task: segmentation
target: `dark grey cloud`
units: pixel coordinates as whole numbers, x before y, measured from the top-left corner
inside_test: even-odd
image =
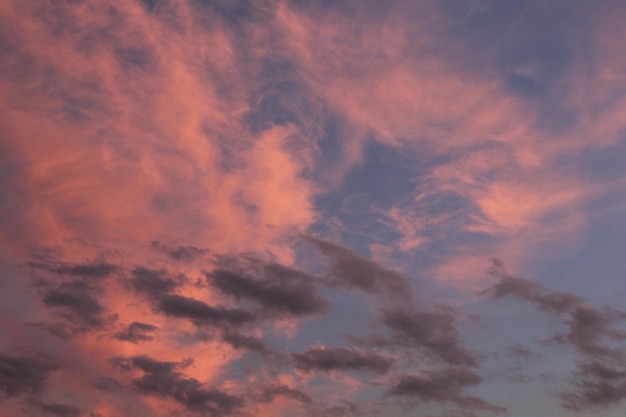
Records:
[[[109,392],[115,392],[119,391],[124,388],[124,385],[115,379],[110,377],[104,376],[100,376],[91,384],[96,388],[102,391]]]
[[[501,280],[490,290],[495,298],[510,295],[532,303],[540,309],[552,313],[556,313],[567,330],[551,337],[549,341],[571,346],[585,359],[578,363],[570,379],[573,389],[561,393],[562,404],[565,408],[577,411],[617,404],[626,398],[626,365],[623,343],[626,338],[626,332],[615,327],[618,323],[626,320],[626,313],[610,307],[596,308],[588,305],[584,299],[572,294],[546,291],[542,285],[508,275],[500,261],[494,260],[490,272]]]
[[[626,319],[626,313],[606,307],[601,310],[583,304],[576,307],[565,322],[568,327],[567,333],[556,335],[553,339],[559,342],[571,344],[579,351],[584,354],[596,356],[605,356],[624,357],[623,348],[616,349],[606,345],[606,342],[617,342],[626,339],[626,332],[614,328],[614,324],[625,319]]]
[[[217,269],[206,276],[212,286],[218,289],[223,293],[238,299],[244,298],[258,303],[269,313],[299,317],[327,313],[330,309],[330,304],[322,295],[319,290],[313,283],[313,277],[301,272],[276,264],[270,264],[263,267],[261,272],[262,278],[256,278],[244,272],[224,269]]]
[[[77,417],[81,415],[81,410],[77,407],[70,405],[58,403],[45,403],[38,406],[46,415],[62,417]]]
[[[60,365],[50,357],[45,355],[14,355],[0,354],[0,394],[5,397],[12,397],[22,395],[28,395],[37,396],[41,394],[50,375],[54,371],[60,368]]]
[[[352,402],[347,401],[343,401],[339,404],[335,405],[325,405],[313,406],[308,409],[308,415],[312,417],[352,417],[358,414],[362,409],[356,404]]]
[[[337,370],[352,370],[359,371],[384,372],[388,371],[393,364],[392,360],[378,354],[370,352],[364,352],[342,347],[313,347],[300,354],[296,353],[292,355],[295,367],[300,370],[307,372],[317,370],[327,372]]]
[[[389,394],[396,396],[402,396],[415,398],[425,402],[450,403],[454,403],[466,409],[477,409],[499,413],[506,409],[492,405],[481,399],[475,397],[463,395],[463,392],[467,387],[479,384],[483,379],[472,369],[465,367],[451,367],[438,370],[424,372],[418,375],[403,375],[398,378],[390,389]]]
[[[127,281],[127,285],[135,291],[154,298],[167,294],[177,288],[184,284],[185,280],[184,276],[179,275],[174,277],[164,270],[156,270],[143,267],[135,267],[131,273],[131,278]]]
[[[179,261],[186,262],[191,262],[200,257],[210,252],[208,249],[203,249],[192,246],[180,246],[174,247],[164,244],[157,240],[151,242],[150,246],[155,249],[167,255],[172,259]]]
[[[103,281],[111,275],[120,271],[119,267],[106,262],[95,261],[90,263],[74,264],[58,261],[47,261],[42,263],[32,262],[28,266],[54,273],[55,277],[51,280],[44,278],[37,277],[34,282],[35,287],[39,290],[42,302],[49,308],[56,310],[66,322],[50,324],[46,326],[51,333],[65,338],[87,331],[101,329],[116,320],[116,316],[112,314],[100,303],[99,296],[103,291]]]
[[[559,314],[563,322],[568,328],[566,332],[555,335],[552,340],[573,346],[577,350],[584,355],[603,356],[621,356],[623,350],[612,348],[605,342],[617,342],[626,339],[626,332],[615,329],[615,324],[626,319],[626,313],[612,308],[606,307],[599,309],[587,305],[584,299],[573,294],[558,292],[549,292],[541,285],[525,279],[513,277],[506,273],[500,261],[494,260],[490,272],[501,280],[489,290],[495,298],[510,295],[532,303],[540,309],[546,311]]]
[[[41,269],[61,275],[71,276],[85,278],[104,278],[109,276],[116,272],[118,272],[119,268],[112,264],[104,262],[97,262],[81,264],[69,264],[61,262],[51,263],[30,262],[28,265],[34,268]]]
[[[590,360],[578,364],[577,370],[572,377],[571,381],[574,387],[574,391],[564,392],[561,394],[562,404],[565,408],[579,412],[596,407],[605,407],[618,404],[626,398],[626,367],[623,361],[619,361],[611,363],[598,360]]]
[[[71,334],[79,333],[85,331],[101,329],[116,320],[116,316],[111,314],[107,314],[107,309],[99,302],[98,295],[102,292],[100,287],[92,285],[84,280],[72,280],[74,281],[64,282],[52,288],[47,284],[43,285],[49,287],[42,292],[42,301],[47,307],[61,310],[61,315],[70,323],[70,327],[66,329]]]
[[[127,341],[131,343],[138,343],[146,341],[149,341],[154,339],[153,333],[159,329],[157,327],[149,324],[137,322],[133,322],[120,332],[116,333],[114,336],[117,340]]]
[[[268,351],[262,339],[256,337],[243,335],[237,332],[225,332],[222,337],[224,341],[231,345],[233,348],[240,349],[245,349],[261,353],[267,353]]]
[[[412,298],[413,292],[410,283],[407,278],[397,272],[386,269],[377,263],[336,244],[320,239],[309,236],[302,237],[317,247],[321,253],[331,260],[329,277],[331,285],[356,289],[369,294],[389,296],[399,300],[408,300]]]
[[[160,298],[157,309],[168,316],[189,319],[197,326],[210,325],[219,327],[240,326],[254,322],[255,318],[254,314],[246,310],[217,307],[210,306],[202,301],[187,297],[176,295],[167,295]]]
[[[312,400],[310,396],[304,392],[296,389],[291,388],[285,385],[277,385],[273,386],[264,388],[259,396],[258,395],[257,401],[265,403],[271,402],[278,396],[282,396],[290,398],[305,404],[308,404],[312,402]]]
[[[472,366],[477,365],[477,358],[461,343],[456,323],[456,315],[451,309],[443,309],[433,312],[422,311],[416,312],[408,312],[400,309],[383,311],[382,316],[382,322],[393,332],[392,342],[405,346],[416,347],[435,357],[437,357],[447,363],[454,365],[463,365]]]
[[[465,410],[448,410],[437,416],[428,414],[423,417],[479,417],[473,412],[472,412]]]
[[[582,298],[572,294],[560,292],[546,292],[544,286],[540,284],[526,279],[514,277],[507,274],[501,261],[497,259],[493,259],[491,268],[489,270],[490,275],[496,276],[500,280],[489,290],[494,298],[501,298],[507,296],[513,296],[533,303],[540,309],[556,313],[566,313],[583,301]]]
[[[173,399],[190,411],[209,415],[215,417],[228,415],[244,405],[244,400],[238,397],[233,396],[216,389],[210,389],[204,388],[201,382],[193,378],[188,378],[176,370],[187,366],[186,362],[177,363],[173,362],[161,362],[146,356],[129,357],[127,362],[133,367],[145,372],[143,376],[132,381],[134,386],[141,394]]]

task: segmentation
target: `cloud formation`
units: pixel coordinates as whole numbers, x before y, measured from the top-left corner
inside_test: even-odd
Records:
[[[411,312],[400,310],[383,311],[382,316],[382,321],[392,332],[392,343],[396,343],[404,346],[415,347],[436,358],[452,365],[475,366],[478,362],[474,355],[462,343],[456,325],[456,319],[454,311],[444,309],[440,311],[430,312],[423,311]]]
[[[493,298],[499,298],[507,295],[516,297],[534,304],[543,311],[558,315],[567,330],[563,332],[558,332],[551,337],[550,341],[571,346],[584,358],[577,361],[575,370],[570,378],[575,391],[562,391],[561,396],[564,408],[581,411],[600,406],[607,406],[621,402],[626,396],[624,389],[624,376],[626,371],[623,350],[623,342],[626,338],[626,332],[615,325],[626,320],[626,313],[607,306],[601,309],[590,306],[583,298],[572,294],[559,292],[549,292],[540,284],[521,278],[512,277],[505,272],[503,264],[495,259],[489,272],[500,280],[490,290]]]
[[[224,293],[237,299],[248,299],[256,302],[265,310],[270,313],[298,317],[327,313],[330,309],[330,304],[321,294],[319,290],[313,283],[314,278],[304,273],[286,268],[280,265],[272,264],[264,267],[262,273],[264,277],[260,279],[256,279],[246,273],[221,269],[217,269],[206,275],[212,286]]]
[[[160,362],[146,356],[129,357],[131,366],[139,369],[144,372],[143,376],[132,381],[135,387],[141,394],[163,397],[170,397],[180,403],[188,410],[202,413],[217,417],[231,414],[234,409],[239,408],[244,404],[243,399],[228,394],[216,389],[205,389],[197,379],[185,377],[175,369],[182,364],[169,362]]]
[[[159,329],[157,327],[146,323],[134,322],[127,326],[121,331],[116,333],[114,337],[120,340],[125,341],[132,343],[138,343],[153,340],[154,336],[152,335]]]
[[[60,368],[60,365],[52,358],[43,354],[33,355],[12,355],[2,354],[0,357],[0,391],[4,397],[10,397],[24,395],[36,397],[41,395],[52,372]]]
[[[305,239],[316,246],[320,252],[331,260],[331,266],[328,274],[329,284],[359,290],[366,293],[393,297],[400,300],[410,299],[413,293],[409,281],[400,273],[387,269],[372,261],[341,246],[307,235]]]
[[[372,352],[360,352],[355,350],[342,347],[325,347],[312,347],[308,349],[303,353],[296,353],[292,354],[294,365],[298,370],[308,372],[316,370],[326,372],[337,370],[357,370],[376,372],[387,372],[391,367],[394,362],[390,359]]]
[[[444,1],[158,0],[98,1],[8,0],[0,3],[0,358],[0,415],[91,417],[196,415],[323,416],[429,415],[463,417],[506,410],[513,417],[551,413],[613,416],[623,404],[625,388],[623,285],[626,143],[625,8],[619,1]],[[500,258],[486,275],[485,259]]]

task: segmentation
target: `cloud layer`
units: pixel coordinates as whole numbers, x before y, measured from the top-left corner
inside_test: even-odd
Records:
[[[626,167],[626,67],[623,23],[626,7],[615,1],[430,1],[170,0],[95,1],[9,0],[0,5],[0,352],[0,414],[67,417],[160,416],[344,416],[407,415],[461,417],[502,414],[520,417],[532,414],[614,416],[623,414],[626,386],[623,263]]]

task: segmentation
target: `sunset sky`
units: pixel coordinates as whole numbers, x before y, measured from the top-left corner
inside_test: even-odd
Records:
[[[0,0],[0,415],[12,417],[496,417],[624,417],[626,409],[626,2],[615,0]]]

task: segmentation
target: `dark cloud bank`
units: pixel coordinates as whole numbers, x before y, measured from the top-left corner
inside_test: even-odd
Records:
[[[470,415],[474,412],[503,413],[506,409],[466,393],[468,389],[484,382],[486,378],[482,373],[483,357],[466,346],[459,331],[461,312],[444,305],[424,306],[406,301],[414,299],[409,279],[338,245],[308,236],[306,240],[331,260],[328,275],[319,277],[274,263],[251,258],[217,258],[214,269],[203,273],[203,280],[194,284],[184,273],[136,266],[127,271],[121,266],[103,262],[76,264],[53,262],[28,264],[37,274],[34,284],[44,306],[55,312],[72,336],[87,331],[104,331],[114,339],[139,346],[155,341],[160,329],[153,324],[137,321],[122,325],[116,324],[115,315],[99,300],[105,285],[115,276],[122,287],[136,294],[156,313],[173,320],[185,320],[236,348],[258,353],[265,366],[328,377],[339,372],[374,374],[382,391],[379,401],[394,399],[416,403],[433,403],[461,408],[460,415]],[[626,317],[624,312],[609,307],[595,308],[577,295],[548,290],[541,284],[507,274],[501,262],[495,260],[489,272],[498,281],[484,293],[495,299],[514,297],[530,304],[561,323],[564,330],[555,333],[548,342],[571,346],[581,356],[569,381],[571,388],[560,393],[563,407],[576,411],[618,404],[626,397],[626,364],[621,343],[626,339],[626,333],[617,327]],[[144,355],[112,358],[113,368],[123,372],[140,371],[142,375],[123,382],[115,375],[103,375],[89,382],[94,388],[106,393],[127,392],[131,389],[138,394],[172,399],[190,412],[218,417],[235,414],[251,405],[271,402],[280,397],[292,400],[306,408],[310,415],[353,415],[356,408],[326,405],[304,390],[274,383],[254,388],[252,395],[234,394],[210,387],[184,374],[191,361],[166,362]],[[345,290],[365,293],[381,302],[374,319],[372,333],[364,338],[345,334],[355,344],[339,347],[316,345],[299,352],[271,352],[263,338],[251,334],[278,319],[310,320],[327,315],[333,308],[325,293]],[[45,355],[16,355],[0,354],[0,392],[3,397],[36,398],[35,406],[47,415],[76,416],[82,412],[74,405],[42,400],[49,376],[60,368],[59,363]],[[189,284],[211,289],[223,295],[223,304],[213,306],[203,300],[179,294]],[[167,246],[153,243],[160,253],[171,257]],[[406,362],[407,354],[419,360]]]
[[[578,412],[596,407],[604,407],[617,404],[626,398],[626,347],[623,343],[626,339],[626,331],[615,327],[626,320],[626,312],[605,306],[599,309],[589,305],[582,297],[567,293],[548,291],[543,285],[521,278],[514,277],[508,274],[499,260],[494,260],[489,272],[499,280],[489,291],[493,298],[514,297],[531,303],[541,310],[559,319],[566,331],[553,334],[550,342],[573,347],[579,354],[581,359],[576,363],[576,368],[569,380],[574,390],[561,392],[562,406]]]

